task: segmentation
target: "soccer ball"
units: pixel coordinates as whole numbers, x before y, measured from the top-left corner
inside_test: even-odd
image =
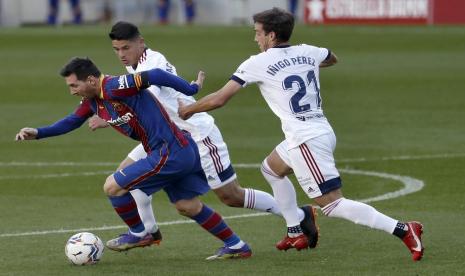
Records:
[[[65,254],[71,263],[78,265],[88,265],[97,263],[103,255],[104,247],[102,240],[97,236],[91,233],[85,232],[81,232],[83,233],[78,233],[70,237],[66,244],[65,249]]]

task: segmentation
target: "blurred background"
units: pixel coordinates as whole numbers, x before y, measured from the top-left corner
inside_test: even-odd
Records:
[[[298,22],[312,24],[344,23],[409,24],[452,24],[465,23],[465,1],[461,0],[135,0],[131,1],[119,0],[0,0],[0,26],[40,25],[87,24],[110,23],[122,20],[130,21],[137,24],[218,24],[222,25],[241,24],[247,24],[251,22],[251,15],[257,12],[274,6],[287,9],[295,15]]]
[[[0,124],[0,275],[242,275],[465,275],[465,237],[460,234],[465,232],[465,174],[465,0],[172,0],[168,1],[152,0],[0,0]],[[409,252],[398,242],[382,233],[321,215],[318,219],[322,235],[318,249],[307,252],[278,252],[273,245],[282,235],[283,220],[274,216],[238,217],[253,214],[246,210],[226,207],[210,192],[201,199],[227,218],[228,222],[254,249],[255,257],[245,262],[202,262],[200,257],[212,252],[219,244],[197,227],[186,224],[170,224],[181,219],[162,192],[155,195],[154,208],[164,236],[163,246],[122,254],[107,252],[98,266],[77,268],[67,264],[63,250],[66,240],[75,232],[92,231],[106,241],[126,229],[110,207],[101,187],[107,176],[137,143],[107,129],[91,132],[86,125],[68,135],[24,143],[15,142],[14,138],[19,128],[45,126],[71,113],[81,100],[71,95],[58,71],[73,56],[88,56],[107,74],[123,74],[127,72],[114,53],[108,34],[114,21],[125,20],[138,24],[148,46],[166,56],[184,79],[193,80],[201,69],[207,73],[207,80],[196,99],[221,88],[243,60],[259,52],[251,22],[251,15],[274,6],[281,7],[295,13],[297,21],[291,44],[305,43],[330,48],[340,59],[336,66],[322,69],[320,77],[324,111],[335,130],[338,139],[335,157],[344,181],[344,193],[348,198],[363,199],[393,193],[405,186],[396,177],[419,179],[426,185],[421,191],[402,197],[373,202],[373,206],[391,216],[407,220],[420,220],[425,226],[425,257],[420,264],[411,262]],[[254,84],[245,88],[223,108],[211,112],[226,142],[241,185],[271,192],[258,168],[265,157],[283,138],[280,123],[271,113]],[[299,205],[311,202],[296,185]],[[374,172],[391,178],[372,177],[364,172]]]

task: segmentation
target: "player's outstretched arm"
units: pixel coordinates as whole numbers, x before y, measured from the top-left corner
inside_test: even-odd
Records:
[[[196,102],[190,105],[184,105],[181,100],[178,99],[179,106],[178,111],[179,117],[185,120],[189,118],[196,113],[208,111],[219,108],[225,105],[242,87],[239,83],[233,80],[230,80],[219,90],[204,97],[200,99]]]
[[[190,96],[195,94],[199,91],[203,84],[205,77],[205,75],[201,70],[198,75],[198,79],[191,84],[179,77],[173,74],[167,72],[158,68],[147,71],[141,73],[143,88],[153,85],[163,86],[170,87],[182,93]]]
[[[328,67],[333,65],[337,63],[338,61],[338,59],[336,55],[335,55],[332,51],[330,55],[327,59],[320,63],[319,67],[321,68],[324,67]]]
[[[35,128],[26,127],[24,128],[23,128],[16,134],[15,139],[16,141],[25,140],[32,140],[36,139],[38,132],[39,131]]]
[[[16,140],[25,140],[40,139],[65,134],[79,127],[86,121],[87,117],[82,117],[75,114],[71,114],[66,117],[58,121],[51,125],[43,127],[37,128],[29,128],[29,127],[21,129],[19,133],[16,136]]]

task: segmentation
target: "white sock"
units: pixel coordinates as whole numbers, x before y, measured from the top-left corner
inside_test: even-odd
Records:
[[[282,217],[282,214],[276,201],[274,197],[268,193],[258,190],[247,188],[243,190],[245,190],[244,208],[259,210],[265,212],[270,212],[274,214]],[[303,221],[305,214],[302,209],[298,208],[299,221]]]
[[[237,244],[234,245],[229,247],[229,248],[234,249],[239,249],[244,246],[245,242],[244,243],[241,239]]]
[[[300,224],[300,222],[303,218],[303,211],[297,207],[296,193],[293,185],[291,181],[286,177],[281,178],[274,173],[269,166],[265,159],[262,164],[261,171],[264,177],[270,185],[273,191],[274,197],[278,207],[281,211],[282,215],[286,221],[287,227],[292,227]],[[299,210],[301,212],[302,219],[299,215]]]
[[[138,189],[134,190],[130,190],[131,194],[136,202],[139,214],[143,223],[147,233],[155,233],[158,229],[158,228],[151,204],[152,196],[149,196],[142,191]]]
[[[344,198],[340,198],[327,205],[322,208],[324,214],[330,217],[336,217],[345,219],[361,225],[367,226],[374,229],[382,230],[391,234],[392,234],[396,226],[398,221],[383,214],[377,211],[376,209],[369,205],[359,202]]]
[[[274,197],[268,193],[262,191],[249,188],[245,189],[244,208],[259,210],[265,212],[270,212],[276,215],[282,216],[280,210]]]
[[[142,238],[143,237],[148,233],[145,229],[144,231],[137,233],[133,232],[129,230],[130,233],[135,236],[138,237]]]

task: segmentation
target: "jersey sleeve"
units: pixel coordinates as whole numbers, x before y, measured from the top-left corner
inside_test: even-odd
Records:
[[[122,99],[126,97],[130,97],[136,95],[139,91],[147,88],[153,85],[170,87],[186,95],[193,95],[197,93],[199,89],[198,84],[190,84],[183,79],[177,76],[158,68],[134,74],[124,75],[117,77],[109,77],[103,81],[100,98],[105,99]]]
[[[318,63],[319,64],[324,61],[328,59],[331,55],[331,51],[330,50],[326,48],[322,48],[309,45],[306,45],[308,48],[311,56],[315,58],[315,59]]]
[[[94,114],[92,110],[90,100],[85,100],[81,102],[81,103],[75,111],[75,112],[58,121],[51,125],[43,127],[38,128],[37,140],[40,139],[65,134],[75,129],[80,127],[88,118]]]
[[[185,80],[173,74],[167,72],[161,69],[156,68],[158,69],[154,69],[140,73],[142,83],[146,88],[152,85],[170,87],[177,91],[189,96],[196,94],[200,87],[196,84],[190,84]]]
[[[242,86],[244,87],[248,85],[249,84],[258,82],[259,80],[258,76],[256,74],[257,70],[254,70],[255,67],[254,62],[254,56],[252,56],[252,57],[242,63],[231,77],[230,79],[237,82]]]

